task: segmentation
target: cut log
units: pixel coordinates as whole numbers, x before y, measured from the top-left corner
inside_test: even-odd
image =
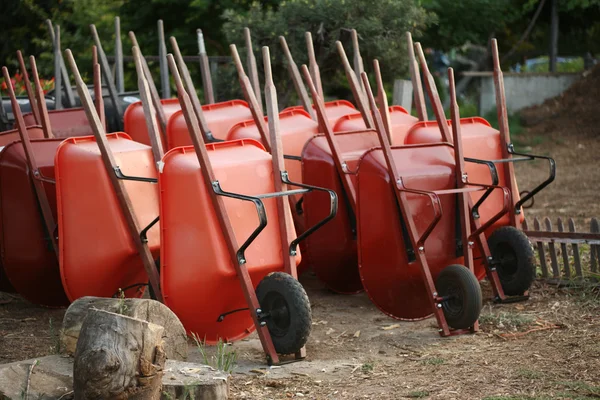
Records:
[[[91,309],[82,324],[74,358],[73,381],[75,400],[102,399],[137,399],[152,400],[160,398],[163,372],[166,359],[163,348],[163,327],[141,320],[114,313]]]
[[[69,400],[73,399],[73,358],[59,355],[53,355],[39,358],[0,365],[0,399],[17,400],[23,400],[28,377],[30,375],[30,384],[28,394],[29,400],[46,400],[55,399]],[[163,388],[161,392],[161,400],[167,400],[184,399],[187,392],[187,399],[204,400],[222,400],[228,398],[228,374],[204,365],[171,360],[167,360],[162,380]],[[34,362],[36,365],[31,374],[29,372]]]
[[[61,354],[74,355],[82,324],[90,309],[97,309],[120,314],[152,323],[164,327],[163,335],[164,345],[164,350],[168,359],[179,360],[187,360],[188,348],[186,332],[182,324],[174,313],[162,303],[148,299],[126,299],[91,297],[83,297],[72,303],[67,310],[63,320],[61,335]]]

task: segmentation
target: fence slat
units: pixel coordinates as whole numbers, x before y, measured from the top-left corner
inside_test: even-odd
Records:
[[[540,264],[542,272],[542,277],[544,278],[548,278],[548,269],[547,267],[545,254],[544,245],[542,242],[536,242],[538,252],[539,256]],[[535,217],[534,220],[534,230],[539,231],[541,230],[540,223],[537,217]]]
[[[598,269],[598,265],[600,264],[600,245],[590,245],[591,268],[592,273],[596,273]],[[600,233],[600,224],[596,218],[592,218],[590,225],[590,233]]]
[[[575,243],[572,244],[573,253],[575,268],[577,276],[582,277],[583,275],[579,251],[579,246]],[[568,224],[569,226],[569,232],[573,233],[576,232],[576,229],[573,218],[569,218]]]
[[[556,252],[555,246],[555,242],[548,242],[548,249],[551,261],[551,265],[553,273],[553,278],[560,278],[560,274]],[[547,216],[544,220],[546,229],[547,232],[552,232],[552,224],[549,218]]]
[[[571,276],[570,266],[568,254],[567,244],[563,242],[560,243],[564,272],[566,278],[570,278]],[[564,227],[563,222],[561,218],[558,218],[557,223],[558,231],[560,232],[564,232]]]

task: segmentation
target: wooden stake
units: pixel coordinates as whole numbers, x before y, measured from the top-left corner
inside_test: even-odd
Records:
[[[163,144],[163,146],[166,146],[167,142],[166,130],[167,120],[162,104],[160,97],[151,73],[148,66],[146,59],[144,58],[138,43],[134,32],[130,31],[129,33],[129,37],[134,47],[137,47],[140,53],[141,58],[145,77],[149,87],[153,105],[157,114],[158,121]]]
[[[385,128],[388,138],[391,144],[393,142],[392,135],[392,127],[390,114],[388,104],[387,95],[384,88],[382,80],[378,59],[373,60],[375,76],[377,87],[377,101],[379,110],[382,116],[384,128]]]
[[[213,104],[215,101],[209,61],[205,48],[204,37],[201,29],[197,29],[197,38],[199,50],[200,62],[201,76],[202,74],[203,89],[205,97],[205,102],[208,104]]]
[[[342,60],[343,66],[357,105],[368,129],[373,129],[374,126],[372,117],[369,111],[362,86],[357,79],[356,75],[349,62],[342,44],[340,41],[336,41],[336,46],[339,54]]]
[[[247,52],[247,61],[248,75],[252,84],[253,89],[257,99],[258,110],[260,110],[260,114],[264,114],[262,104],[262,100],[259,80],[257,66],[252,44],[250,30],[246,27],[244,30],[244,35]]]
[[[245,73],[245,72],[235,45],[231,43],[230,48],[235,66],[237,71],[240,84],[245,98],[248,103],[254,120],[257,126],[263,144],[268,152],[270,152],[270,143],[262,109],[257,99],[260,95],[255,93],[249,78]]]
[[[305,32],[305,36],[307,47],[309,64],[309,68],[314,83],[319,93],[320,97],[324,99],[323,89],[320,74],[320,70],[315,55],[311,32]]]
[[[171,36],[170,41],[176,61],[184,82],[186,91],[190,97],[195,115],[198,120],[199,126],[203,135],[207,142],[213,142],[217,139],[214,138],[204,115],[200,101],[194,86],[188,69],[184,61],[175,38]]]
[[[413,96],[417,115],[420,121],[427,121],[428,119],[423,90],[418,64],[415,57],[414,48],[412,37],[410,32],[406,33],[408,49],[409,66],[413,88]]]
[[[420,62],[428,95],[433,106],[433,109],[439,129],[442,134],[442,140],[451,144],[452,140],[447,121],[435,82],[431,73],[430,72],[422,49],[420,43],[415,43],[416,52]]]
[[[167,99],[171,97],[170,84],[169,75],[166,58],[167,51],[164,30],[164,25],[162,19],[157,20],[159,47],[159,59],[160,71],[161,93],[163,99]]]
[[[17,57],[19,65],[23,78],[25,85],[25,87],[28,98],[33,116],[36,124],[41,124],[40,114],[35,97],[33,91],[27,70],[23,57],[22,53],[19,49],[17,52]]]
[[[106,122],[104,104],[103,93],[101,83],[101,70],[98,61],[97,49],[95,45],[92,48],[92,64],[93,68],[94,88],[94,92],[96,111],[103,126],[106,131]]]
[[[156,112],[151,100],[151,96],[147,81],[143,69],[143,64],[141,54],[138,47],[134,46],[132,49],[134,60],[138,77],[138,85],[147,129],[152,149],[154,160],[157,165],[162,160],[164,153],[156,117]]]
[[[35,86],[34,87],[37,103],[39,110],[40,120],[44,134],[44,138],[54,138],[52,131],[51,125],[43,91],[40,81],[36,62],[34,57],[30,55],[30,66],[32,70],[32,74],[34,81]]]
[[[122,118],[123,116],[123,108],[119,98],[118,94],[106,55],[102,47],[97,30],[94,24],[90,24],[90,28],[95,45],[96,45],[103,77],[106,82],[111,101],[116,112],[116,117],[115,115],[118,130],[122,130],[123,124]]]
[[[310,116],[314,120],[318,120],[313,109],[311,101],[309,97],[297,66],[290,51],[284,36],[280,36],[279,39],[286,58],[288,63],[288,71],[292,80],[298,96],[305,110]]]

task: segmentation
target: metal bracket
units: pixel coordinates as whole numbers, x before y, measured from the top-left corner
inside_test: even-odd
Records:
[[[156,223],[158,223],[160,217],[158,216],[140,232],[140,237],[142,241],[142,242],[146,243],[148,242],[147,238],[147,234],[148,230],[152,228]]]
[[[130,176],[124,175],[119,166],[115,166],[113,169],[116,177],[119,179],[124,180],[138,181],[143,182],[154,183],[158,183],[158,179],[154,178],[138,177],[134,176]]]

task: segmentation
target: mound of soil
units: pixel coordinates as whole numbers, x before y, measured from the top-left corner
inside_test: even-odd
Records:
[[[581,79],[576,82],[568,89],[559,96],[546,100],[543,104],[525,109],[520,112],[523,125],[529,128],[529,132],[536,134],[550,134],[556,138],[579,137],[600,137],[600,65],[596,65],[593,69],[586,71]]]

